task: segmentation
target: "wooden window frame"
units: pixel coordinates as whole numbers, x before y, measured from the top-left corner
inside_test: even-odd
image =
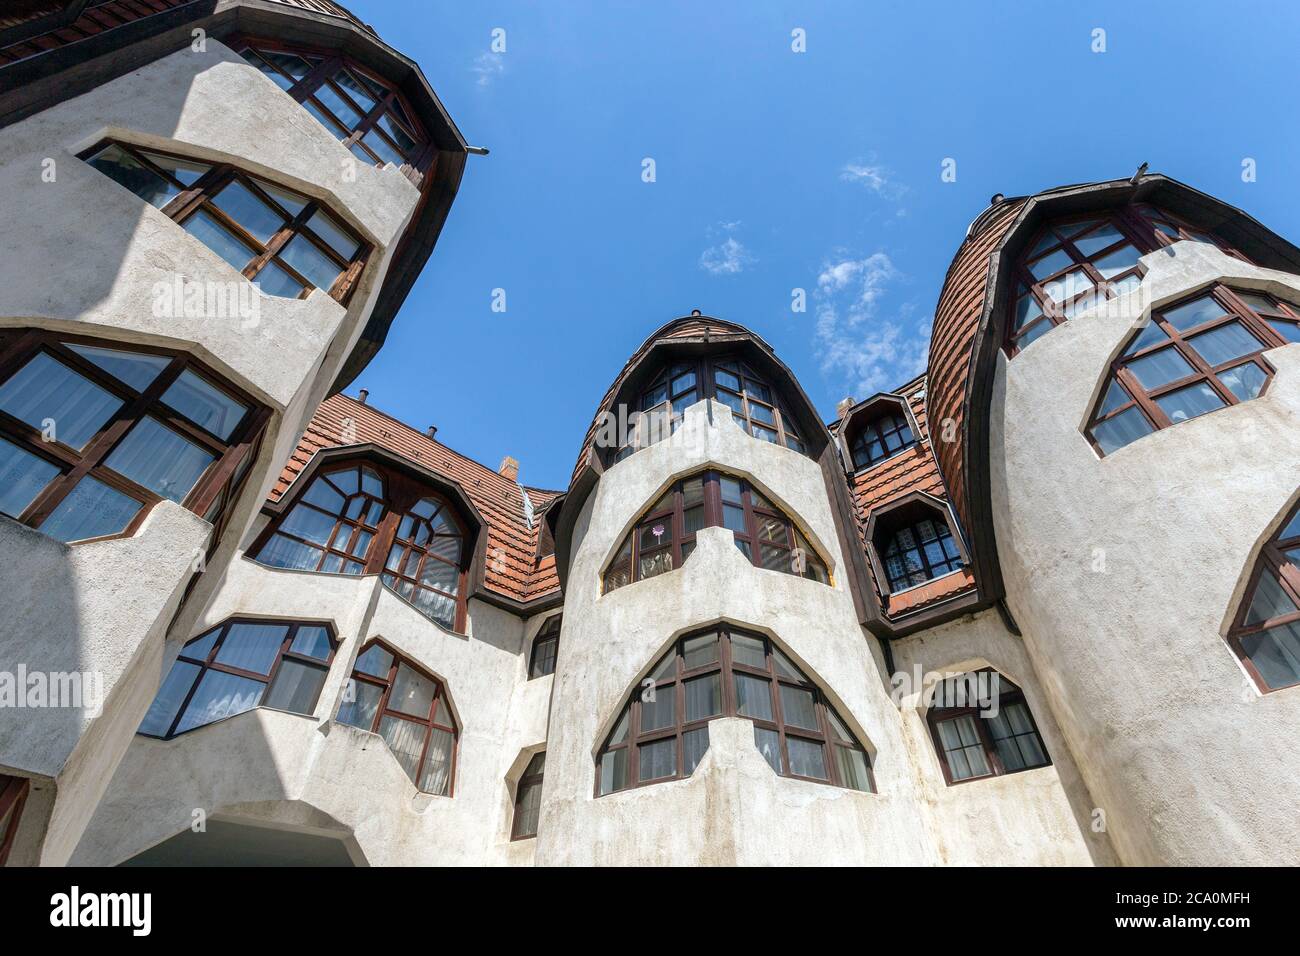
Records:
[[[1264,396],[1277,370],[1263,355],[1265,351],[1287,344],[1287,340],[1226,284],[1216,283],[1151,311],[1151,321],[1165,333],[1166,338],[1126,355],[1128,348],[1147,331],[1145,327],[1125,340],[1124,347],[1108,367],[1104,383],[1085,431],[1086,437],[1099,457],[1107,456],[1094,434],[1096,427],[1136,407],[1154,432],[1179,424],[1171,419],[1158,403],[1160,397],[1203,382],[1229,407],[1242,403],[1219,378],[1220,374],[1248,364],[1255,364],[1265,375],[1257,397]],[[1242,324],[1260,343],[1260,348],[1211,366],[1189,341],[1196,336],[1233,323]],[[1165,350],[1173,350],[1192,367],[1192,373],[1150,389],[1141,385],[1135,373],[1127,367],[1134,362]],[[1208,295],[1222,308],[1220,315],[1183,331],[1164,319],[1164,314]],[[1300,323],[1300,308],[1265,293],[1247,292],[1280,303],[1278,316]],[[1100,414],[1113,383],[1118,383],[1128,400],[1104,414]]]
[[[306,299],[317,286],[281,257],[280,253],[294,239],[300,237],[338,268],[339,273],[325,293],[345,306],[349,303],[374,247],[329,205],[276,183],[269,184],[301,201],[304,207],[295,215],[261,186],[258,178],[232,164],[213,162],[164,150],[145,147],[119,140],[105,139],[77,156],[87,163],[106,148],[115,147],[124,151],[135,161],[180,191],[158,209],[181,227],[199,212],[213,219],[255,253],[239,273],[251,282],[269,265],[273,265],[304,286],[297,299]],[[237,182],[284,219],[282,226],[265,241],[258,239],[213,201],[227,186]],[[356,240],[357,248],[351,259],[345,259],[309,226],[308,222],[318,211],[335,222],[350,240]],[[189,187],[149,159],[147,153],[210,167]]]
[[[192,727],[180,732],[176,729],[186,713],[205,675],[211,670],[259,682],[264,685],[263,697],[272,686],[283,661],[290,660],[324,671],[327,678],[340,644],[332,625],[325,621],[277,620],[233,617],[186,642],[175,662],[184,662],[198,667],[189,690],[164,734],[160,735],[137,731],[138,735],[154,739],[169,740],[231,718],[226,718]],[[287,626],[288,630],[266,675],[218,662],[216,658],[233,625]],[[302,627],[322,628],[326,631],[330,644],[328,659],[323,660],[291,651],[291,647]],[[219,632],[204,660],[186,655],[185,648],[204,640],[215,631]],[[319,696],[325,685],[324,680],[311,711],[301,716],[311,716],[319,702]],[[259,702],[256,709],[266,706]]]
[[[359,457],[332,460],[313,472],[292,497],[286,495],[282,502],[283,507],[266,526],[246,552],[250,559],[264,566],[303,573],[366,576],[374,574],[408,580],[407,575],[394,573],[386,567],[393,544],[404,544],[402,567],[406,564],[410,544],[397,537],[402,520],[419,501],[429,498],[441,505],[439,514],[446,514],[460,533],[461,551],[457,579],[457,594],[451,595],[426,583],[417,586],[454,599],[455,609],[451,630],[462,634],[466,627],[469,568],[474,553],[470,545],[471,530],[455,504],[446,495],[427,484],[377,460]],[[372,534],[363,555],[353,555],[327,545],[319,545],[280,530],[295,506],[303,505],[330,517],[329,512],[304,500],[304,496],[314,482],[353,468],[368,468],[380,478],[384,492],[382,499],[376,499],[361,487],[354,497],[365,497],[380,502],[383,515],[376,525],[361,526],[341,513],[333,516],[336,524],[326,541],[333,542],[344,524],[354,525],[348,537],[348,548],[354,548],[362,531]],[[261,553],[277,533],[322,553],[315,569],[281,568],[261,561]],[[362,569],[357,575],[319,570],[331,553],[347,562],[362,563]],[[423,615],[422,610],[385,579],[384,586]],[[428,559],[446,561],[424,548],[419,567]],[[345,511],[350,496],[345,495]],[[429,620],[441,624],[427,614]]]
[[[351,59],[332,50],[244,36],[226,38],[226,44],[248,61],[250,54],[266,64],[289,83],[287,94],[305,107],[308,100],[338,127],[323,126],[355,156],[360,150],[362,159],[369,158],[373,166],[382,167],[387,163],[364,142],[364,137],[372,132],[405,161],[398,168],[418,185],[436,164],[438,150],[409,101],[388,81]],[[344,86],[334,81],[344,71],[357,75],[372,94],[377,93],[376,86],[384,91],[383,96],[374,96],[377,105],[369,109],[357,102]],[[259,51],[293,54],[304,59],[312,68],[302,79],[297,79],[273,62],[261,56]],[[326,85],[363,119],[352,127],[335,115],[317,94]],[[401,148],[379,122],[385,115],[408,135],[415,144],[410,151]]]
[[[0,385],[6,382],[39,354],[48,355],[123,403],[79,450],[61,442],[44,440],[40,431],[0,410],[0,436],[59,469],[59,473],[14,520],[37,529],[83,478],[89,476],[141,503],[141,508],[120,533],[74,541],[78,544],[133,536],[162,496],[107,467],[106,459],[137,423],[152,417],[214,456],[213,460],[179,504],[213,524],[208,553],[214,551],[257,454],[271,410],[186,352],[88,336],[22,328],[0,330]],[[163,404],[162,396],[187,369],[248,409],[228,439],[221,439]],[[68,344],[170,358],[143,393],[68,348]]]
[[[6,865],[21,823],[21,815],[30,790],[30,778],[0,774],[0,820],[4,827],[0,831],[0,868]]]
[[[1045,763],[1008,771],[1002,761],[987,725],[989,719],[979,716],[983,708],[978,705],[959,707],[929,707],[926,716],[927,725],[946,784],[952,786],[1043,768],[1053,764],[1049,750],[1022,689],[998,673],[1000,690],[998,704],[999,710],[1009,704],[1022,703],[1045,759]],[[954,780],[945,749],[938,729],[938,725],[965,716],[972,716],[990,773]],[[992,674],[997,672],[989,667],[974,673]]]
[[[545,752],[544,750],[530,756],[529,761],[525,768],[524,773],[516,785],[511,828],[511,842],[536,838],[537,830],[530,832],[521,832],[520,822],[523,799],[527,788],[543,786],[545,772],[544,768]],[[543,758],[543,770],[536,772],[530,773],[536,760],[539,756]]]
[[[1300,503],[1289,509],[1276,531],[1262,549],[1254,567],[1227,636],[1227,642],[1263,694],[1300,686],[1300,677],[1288,684],[1270,685],[1245,650],[1242,640],[1275,628],[1291,624],[1300,624],[1300,611],[1265,620],[1257,624],[1246,625],[1245,621],[1263,575],[1269,572],[1279,582],[1284,594],[1300,609],[1300,563],[1286,552],[1300,550],[1300,534],[1285,538],[1281,536],[1300,515]]]
[[[885,583],[889,594],[898,594],[915,587],[920,587],[934,580],[959,571],[965,564],[960,547],[948,524],[941,516],[936,514],[930,517],[919,517],[914,521],[900,526],[891,530],[881,552],[881,560],[885,575]],[[918,584],[909,584],[898,588],[889,573],[889,562],[891,555],[891,548],[897,543],[899,534],[905,530],[912,532],[917,547],[906,549],[899,545],[899,553],[911,550],[916,551],[923,565],[921,571],[927,578]],[[956,559],[946,557],[942,564],[949,565],[955,560],[959,562],[958,567],[942,571],[935,570],[938,566],[932,563],[925,547],[926,542],[922,541],[916,531],[922,521],[928,521],[936,528],[937,539],[942,549],[942,541],[945,536],[951,541],[954,550],[958,552]],[[918,572],[910,572],[908,577]]]
[[[432,795],[454,797],[459,747],[459,726],[446,684],[421,665],[380,638],[372,638],[358,650],[357,659],[378,644],[393,658],[385,679],[359,671],[354,663],[348,679],[383,688],[381,697],[374,717],[369,728],[360,728],[381,737],[380,728],[384,717],[391,717],[426,727],[420,757],[412,783],[419,789],[418,781],[424,769],[434,728],[452,734],[451,762],[446,793]],[[434,693],[428,717],[423,719],[388,707],[400,664],[404,664],[434,684]],[[439,717],[445,708],[451,720],[439,723]]]
[[[815,580],[821,580],[806,573],[800,574],[794,570],[794,549],[804,545],[805,567],[816,565],[823,570],[826,585],[833,585],[830,563],[818,553],[807,536],[791,518],[746,480],[717,470],[705,470],[678,480],[652,504],[648,511],[639,516],[622,540],[602,574],[602,593],[606,594],[645,579],[641,572],[641,558],[666,553],[672,565],[660,574],[680,569],[695,545],[696,534],[685,530],[685,485],[697,479],[702,481],[703,528],[724,527],[724,504],[736,504],[723,499],[722,483],[723,479],[739,482],[745,529],[732,531],[737,547],[755,567],[767,570],[782,570],[762,564],[763,547],[790,552],[790,569],[783,572]],[[643,548],[639,531],[655,522],[664,522],[668,540],[651,548]],[[609,575],[623,566],[620,558],[629,539],[631,543],[629,554],[630,565],[626,584],[609,587]],[[784,527],[785,543],[761,534],[767,520],[779,522]],[[663,500],[670,497],[672,502],[659,508]],[[764,503],[755,500],[755,495],[760,495]]]
[[[558,660],[558,647],[562,622],[562,615],[557,614],[546,620],[533,640],[530,654],[528,680],[532,680],[553,674]],[[550,669],[538,672],[539,650],[547,645],[553,645],[555,649],[554,653],[550,654]]]
[[[754,426],[777,433],[777,441],[769,443],[809,456],[809,445],[797,427],[782,394],[738,355],[726,354],[667,362],[654,376],[649,383],[638,391],[634,404],[637,423],[625,437],[626,443],[615,449],[611,464],[623,460],[638,451],[668,437],[680,427],[686,405],[678,412],[673,406],[693,391],[694,397],[689,404],[708,399],[728,405],[738,426],[748,435],[760,441],[767,440],[753,434]],[[716,375],[719,370],[739,378],[742,387],[740,392],[717,383]],[[768,423],[754,417],[754,408],[760,406],[771,410],[774,422]],[[691,385],[676,389],[673,384],[692,372],[695,377]],[[719,397],[722,392],[740,399],[740,410]],[[770,400],[760,398],[756,388],[764,389]]]
[[[687,633],[676,640],[635,686],[620,708],[618,718],[597,755],[593,794],[596,798],[673,780],[686,779],[684,738],[688,732],[705,729],[712,720],[722,717],[739,717],[778,734],[781,768],[773,771],[783,777],[851,789],[841,781],[835,747],[862,752],[866,762],[869,792],[876,792],[870,751],[855,738],[850,743],[840,740],[826,713],[833,713],[852,738],[853,732],[813,680],[781,674],[773,651],[781,651],[771,639],[759,633],[722,624]],[[654,681],[656,700],[661,690],[674,694],[674,724],[641,732],[642,696],[659,665],[670,655],[675,658],[671,675]],[[686,720],[686,682],[717,674],[721,692],[721,712],[694,720]],[[735,674],[764,679],[768,684],[772,719],[758,718],[738,713]],[[643,781],[639,779],[640,747],[668,739],[676,739],[676,765],[674,774]],[[827,770],[826,779],[790,773],[789,736],[821,745]],[[781,690],[784,685],[812,693],[818,726],[814,729],[785,723]],[[612,753],[627,749],[627,786],[601,793],[602,762]],[[717,633],[718,660],[687,669],[683,648],[688,640]],[[764,669],[736,662],[731,648],[734,635],[764,642]],[[614,733],[625,718],[628,724],[624,741],[611,744]]]
[[[878,414],[867,420],[852,432],[849,444],[850,458],[855,472],[869,469],[894,457],[919,444],[919,440],[904,409],[885,408]],[[871,458],[868,439],[869,434],[877,440],[884,452],[880,457]],[[900,437],[901,445],[895,450],[888,450],[887,435]],[[905,431],[909,437],[903,442],[901,435]],[[881,426],[887,419],[889,424],[888,429]],[[859,452],[864,460],[860,461]]]

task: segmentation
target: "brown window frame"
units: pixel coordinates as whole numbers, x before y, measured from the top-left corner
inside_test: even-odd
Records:
[[[340,643],[332,625],[326,621],[321,621],[232,617],[186,642],[174,663],[182,662],[199,667],[188,691],[164,734],[160,735],[137,730],[138,735],[153,739],[170,740],[231,718],[226,717],[179,731],[177,729],[207,673],[212,670],[264,684],[263,698],[272,687],[282,663],[289,660],[324,671],[325,677],[311,710],[300,716],[311,716],[319,702]],[[232,626],[242,624],[288,627],[286,634],[267,674],[262,674],[220,662],[216,659]],[[325,629],[330,645],[328,657],[324,660],[295,652],[291,648],[302,627]],[[207,639],[214,631],[217,635],[204,659],[186,655],[186,648]],[[259,702],[255,709],[267,706]],[[284,713],[299,713],[295,711],[280,711]]]
[[[698,479],[702,481],[702,503],[691,508],[702,507],[702,528],[725,527],[725,505],[743,508],[744,530],[731,529],[738,549],[757,568],[781,571],[834,586],[829,563],[819,554],[797,523],[746,480],[722,471],[710,469],[687,476],[673,483],[633,524],[602,573],[602,593],[607,594],[622,587],[680,568],[695,545],[695,531],[687,532],[685,526],[685,485]],[[769,567],[762,562],[764,547],[789,553],[789,569]],[[646,548],[642,532],[657,522],[663,522],[668,540]],[[641,571],[642,558],[659,555],[667,557],[669,567],[648,576]],[[739,483],[741,499],[739,503],[723,500],[722,479]],[[774,538],[762,536],[762,530],[770,520],[784,526],[785,544]],[[622,557],[626,549],[628,557],[628,581],[610,587],[610,574],[623,569]],[[801,547],[805,555],[805,571],[799,574],[794,568],[794,550]],[[824,580],[813,573],[817,567],[821,569]]]
[[[372,132],[405,161],[395,165],[417,183],[434,166],[438,150],[410,103],[392,84],[352,59],[327,49],[238,35],[224,42],[258,70],[263,69],[249,59],[250,53],[290,84],[284,91],[306,109],[308,102],[328,118],[326,123],[311,109],[307,110],[355,156],[381,167],[387,163],[364,140]],[[367,110],[337,79],[345,71],[358,76],[371,94],[377,93],[376,86],[384,91],[383,96],[372,96],[377,105]],[[297,78],[272,61],[262,56],[260,51],[289,54],[304,58],[310,69],[303,77]],[[358,124],[349,127],[318,95],[325,86],[361,118]],[[410,151],[403,149],[381,123],[386,114],[414,143]]]
[[[861,752],[865,759],[868,789],[860,792],[876,792],[870,751],[858,741],[845,720],[837,713],[815,681],[804,676],[773,640],[759,633],[723,624],[683,634],[655,663],[620,706],[618,718],[597,755],[593,796],[600,797],[673,780],[687,779],[691,774],[685,772],[685,734],[705,729],[712,720],[722,717],[740,717],[750,721],[757,727],[778,734],[781,769],[772,768],[780,776],[849,789],[841,780],[835,747]],[[692,720],[686,720],[686,682],[717,674],[722,698],[719,713]],[[735,674],[768,681],[771,718],[761,718],[739,713],[735,682]],[[640,781],[640,747],[675,738],[676,765],[674,774]],[[789,736],[821,745],[827,773],[826,779],[790,773]],[[642,697],[653,679],[656,699],[662,689],[674,693],[674,722],[668,726],[641,731]],[[786,723],[781,688],[786,686],[811,693],[818,727],[814,729]],[[601,789],[603,760],[620,750],[627,750],[627,785],[604,794]],[[718,644],[717,660],[687,669],[683,645],[690,641],[716,633]],[[738,636],[764,642],[764,669],[760,669],[734,661],[732,638]],[[672,673],[658,680],[654,676],[670,655],[674,657]],[[831,723],[827,713],[832,714],[852,739],[844,741]],[[777,653],[790,665],[797,677],[781,673]],[[626,720],[626,732],[621,742],[612,742]]]
[[[6,864],[15,841],[21,822],[21,815],[30,790],[30,778],[0,774],[0,868]]]
[[[634,403],[635,427],[630,428],[626,443],[614,450],[610,464],[621,461],[638,451],[667,438],[681,426],[685,408],[705,398],[728,405],[737,424],[747,435],[761,441],[768,441],[752,432],[755,427],[775,433],[778,440],[769,443],[809,456],[809,445],[797,427],[782,394],[738,355],[726,354],[666,363],[654,376],[650,383],[639,390]],[[741,387],[740,392],[717,382],[718,371],[738,377]],[[754,417],[754,408],[770,409],[773,421],[769,423]],[[720,396],[724,393],[733,397],[733,402],[724,401]],[[680,384],[687,375],[694,376],[689,384]],[[768,399],[761,398],[758,389],[762,389]]]
[[[287,494],[281,501],[282,508],[265,527],[245,553],[249,559],[264,566],[303,573],[357,576],[379,575],[388,589],[429,619],[442,625],[389,582],[390,577],[406,582],[412,580],[409,576],[393,572],[387,566],[391,550],[397,543],[405,546],[400,567],[405,568],[411,549],[410,542],[397,537],[403,520],[422,499],[431,499],[440,505],[439,514],[446,514],[459,531],[461,547],[456,580],[457,591],[453,596],[430,584],[418,584],[420,588],[455,600],[455,610],[450,630],[463,634],[466,627],[469,569],[473,556],[471,528],[449,497],[431,486],[375,459],[359,457],[334,459],[313,471],[291,497]],[[354,496],[379,502],[382,517],[374,525],[347,518],[344,511],[334,515],[303,499],[314,482],[353,468],[369,469],[379,477],[383,487],[383,498],[376,498],[362,486]],[[322,553],[315,569],[289,568],[267,563],[262,558],[262,552],[277,534]],[[280,529],[296,506],[304,506],[336,520],[324,546]],[[361,564],[361,569],[356,573],[320,570],[331,555],[339,557],[344,563]],[[422,552],[416,575],[428,559],[451,564],[425,547],[417,546]],[[342,526],[351,526],[345,550],[332,546]],[[362,555],[350,554],[364,532],[371,536]],[[366,505],[366,515],[370,517],[374,506]]]
[[[446,793],[433,795],[454,797],[460,744],[459,725],[446,683],[434,675],[423,666],[380,638],[372,638],[357,651],[358,660],[375,645],[382,647],[392,658],[387,677],[383,678],[357,670],[355,661],[347,679],[383,688],[370,728],[360,728],[383,738],[379,730],[385,716],[424,726],[425,731],[421,754],[412,783],[419,789],[418,780],[424,769],[434,728],[453,735]],[[404,664],[434,684],[434,693],[428,717],[422,719],[388,707],[400,664]],[[445,708],[451,719],[443,724],[438,721],[440,713]],[[334,720],[338,713],[336,708]]]
[[[874,467],[919,444],[919,439],[904,408],[887,408],[852,430],[849,444],[851,461],[855,472]],[[871,457],[868,436],[874,437],[884,451],[880,457]],[[901,443],[897,448],[889,450],[887,436],[897,437]],[[889,424],[888,429],[881,426],[887,420]],[[906,440],[901,439],[904,431],[908,436]]]
[[[0,410],[0,436],[59,469],[59,473],[14,520],[37,529],[86,475],[141,503],[141,508],[120,533],[72,541],[77,544],[134,536],[154,506],[165,498],[108,468],[106,459],[137,423],[147,418],[156,419],[213,455],[214,459],[179,504],[214,525],[207,553],[214,551],[257,455],[271,412],[255,398],[186,352],[96,337],[22,328],[0,330],[0,386],[40,354],[46,354],[123,402],[80,450],[58,441],[44,441],[40,431]],[[162,396],[187,369],[248,409],[228,439],[221,439],[162,403]],[[69,344],[170,358],[143,393],[65,346]]]
[[[533,640],[530,655],[528,680],[535,679],[553,674],[558,660],[558,647],[562,622],[562,615],[554,615],[546,620]],[[539,650],[549,646],[555,649],[541,659],[543,669],[539,671]],[[544,669],[548,665],[545,657],[549,657],[549,670]]]
[[[1165,333],[1166,338],[1131,352],[1132,347],[1150,328],[1145,327],[1127,338],[1124,347],[1108,368],[1101,392],[1090,416],[1085,435],[1100,458],[1107,455],[1093,433],[1098,426],[1136,408],[1154,433],[1177,424],[1158,404],[1159,398],[1201,383],[1206,383],[1225,405],[1202,414],[1210,414],[1252,399],[1239,399],[1219,378],[1220,374],[1248,364],[1255,364],[1265,375],[1256,398],[1265,395],[1277,370],[1263,355],[1265,351],[1287,344],[1288,340],[1228,285],[1216,283],[1151,311],[1150,323]],[[1193,337],[1233,323],[1243,325],[1259,343],[1259,348],[1214,365],[1208,363],[1190,341]],[[1152,355],[1173,350],[1192,368],[1192,373],[1151,388],[1144,387],[1128,365]],[[1164,318],[1164,314],[1208,296],[1221,307],[1221,314],[1181,332]],[[1300,307],[1263,293],[1245,291],[1245,295],[1266,297],[1279,308],[1277,315],[1280,319],[1300,323]],[[1113,384],[1117,383],[1127,400],[1102,414]]]
[[[1246,650],[1243,641],[1278,627],[1289,625],[1300,625],[1300,610],[1253,624],[1245,623],[1263,575],[1268,572],[1277,580],[1285,596],[1300,609],[1300,558],[1289,556],[1288,552],[1300,553],[1300,529],[1294,534],[1283,538],[1284,533],[1300,518],[1300,503],[1288,510],[1285,518],[1265,545],[1256,561],[1243,596],[1227,636],[1228,643],[1261,692],[1266,694],[1300,685],[1300,675],[1291,683],[1274,685],[1269,683]]]
[[[133,159],[180,191],[160,207],[159,211],[182,227],[195,215],[201,213],[215,220],[256,254],[239,272],[251,282],[269,265],[273,265],[304,286],[297,299],[306,299],[318,286],[279,256],[294,238],[301,237],[340,270],[325,293],[345,306],[349,303],[374,247],[328,204],[276,183],[267,184],[303,202],[303,208],[295,215],[261,185],[262,180],[233,164],[214,162],[165,150],[145,147],[119,140],[105,139],[77,155],[86,163],[108,147],[120,148]],[[238,183],[282,217],[285,223],[264,242],[256,237],[213,201],[231,183]],[[309,226],[308,222],[318,211],[332,221],[358,246],[351,259],[345,259]],[[185,162],[209,166],[208,170],[188,186],[149,159],[147,154],[154,154]]]
[[[521,826],[522,820],[523,803],[526,792],[532,788],[542,788],[544,783],[544,772],[546,751],[542,750],[532,755],[515,789],[514,809],[512,818],[511,835],[511,842],[535,838],[538,832],[536,827],[529,832],[524,831]],[[540,757],[541,767],[536,768]]]
[[[989,719],[979,716],[983,708],[977,705],[960,707],[929,707],[926,716],[927,725],[946,784],[952,786],[1023,772],[1053,765],[1051,755],[1022,689],[998,672],[1000,690],[998,706],[1000,711],[1004,705],[1022,703],[1045,759],[1044,763],[1012,770],[1006,769],[987,725]],[[972,717],[990,772],[954,780],[945,747],[938,729],[939,724],[968,716]],[[997,672],[990,667],[973,673],[993,674]]]

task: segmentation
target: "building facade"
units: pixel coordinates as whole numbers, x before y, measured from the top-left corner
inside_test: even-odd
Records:
[[[20,235],[0,289],[0,572],[7,609],[0,632],[0,794],[0,856],[10,865],[256,863],[391,865],[1201,865],[1291,862],[1300,834],[1278,809],[1293,804],[1300,674],[1300,250],[1238,210],[1158,173],[992,201],[961,240],[938,301],[928,371],[895,391],[843,402],[827,424],[771,346],[742,325],[693,312],[652,332],[617,373],[592,418],[567,489],[526,487],[513,458],[488,468],[345,390],[375,349],[442,227],[469,149],[417,69],[338,5],[321,1],[55,3],[0,27],[2,198]]]

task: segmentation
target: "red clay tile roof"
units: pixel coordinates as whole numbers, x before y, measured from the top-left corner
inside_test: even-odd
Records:
[[[969,504],[966,500],[965,471],[964,410],[974,363],[976,338],[983,309],[991,253],[998,247],[1027,200],[1007,200],[995,211],[983,229],[964,241],[950,265],[935,312],[929,356],[927,402],[930,416],[936,423],[951,419],[957,440],[937,443],[936,457],[958,518],[964,528],[971,528]]]
[[[559,585],[553,554],[538,561],[535,557],[543,510],[560,492],[525,487],[535,511],[532,529],[526,523],[521,487],[492,469],[462,455],[371,406],[339,393],[325,400],[317,410],[268,498],[272,503],[280,500],[317,450],[345,445],[374,443],[459,485],[487,524],[488,543],[485,588],[499,596],[523,602],[558,593]],[[344,420],[351,418],[356,436],[343,441]]]

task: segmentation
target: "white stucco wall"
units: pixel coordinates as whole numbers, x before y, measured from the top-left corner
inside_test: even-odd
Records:
[[[1261,542],[1296,495],[1300,468],[1300,346],[1291,344],[1264,353],[1278,370],[1264,396],[1149,435],[1101,459],[1082,435],[1113,356],[1127,343],[1142,307],[1134,292],[1114,314],[1085,313],[1044,336],[1010,362],[1000,355],[991,410],[990,460],[995,527],[1008,598],[1046,698],[1092,794],[1106,813],[1114,846],[1126,864],[1201,865],[1293,862],[1300,847],[1300,819],[1279,809],[1292,806],[1299,761],[1293,731],[1300,721],[1300,688],[1260,694],[1223,638]],[[1202,243],[1183,242],[1142,258],[1149,270],[1142,287],[1150,304],[1163,305],[1216,281],[1297,297],[1300,278],[1251,266]]]

